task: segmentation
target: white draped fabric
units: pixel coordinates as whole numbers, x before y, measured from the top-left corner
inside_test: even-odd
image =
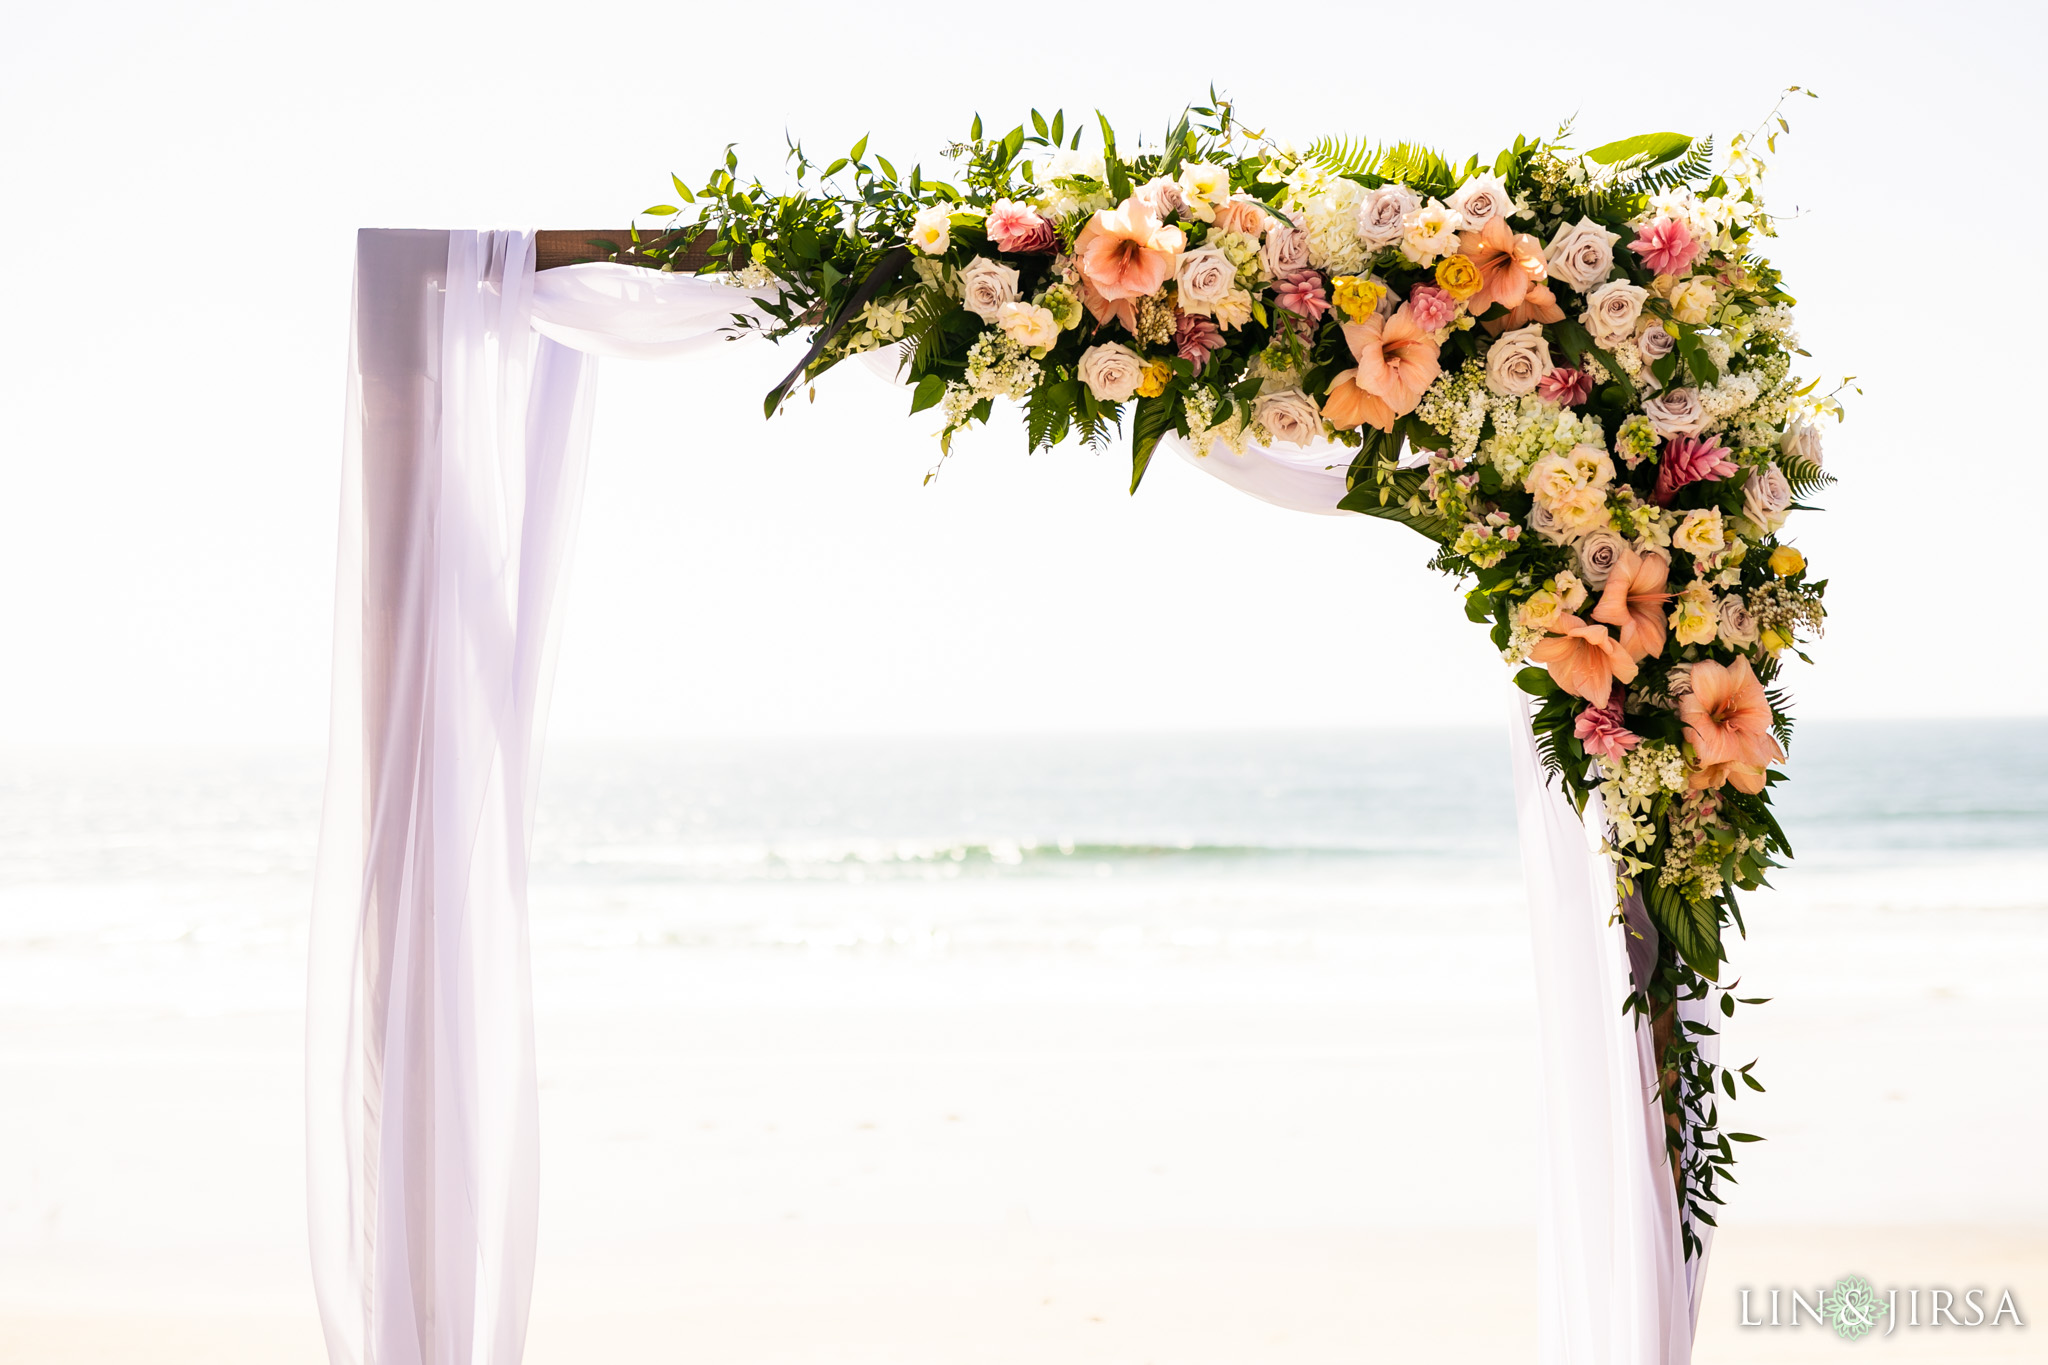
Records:
[[[561,578],[578,516],[596,355],[660,360],[704,350],[764,295],[713,279],[595,263],[535,274],[531,238],[521,233],[364,231],[359,238],[337,588],[333,725],[309,977],[307,1052],[309,1199],[316,1291],[334,1365],[515,1365],[522,1353],[535,1254],[538,1130],[526,920],[527,859]],[[1682,1260],[1647,1031],[1620,1014],[1628,975],[1610,872],[1563,794],[1543,782],[1524,712],[1518,712],[1515,779],[1536,957],[1544,1098],[1540,1358],[1547,1365],[1683,1365],[1689,1358],[1697,1269]],[[1187,461],[1254,497],[1293,510],[1341,516],[1346,450],[1196,450],[1173,442]]]

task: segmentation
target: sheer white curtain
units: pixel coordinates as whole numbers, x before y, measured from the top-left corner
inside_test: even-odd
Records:
[[[716,280],[598,263],[534,274],[532,239],[520,233],[366,231],[360,236],[342,506],[330,763],[310,966],[308,1042],[309,1189],[315,1281],[331,1359],[338,1365],[515,1365],[522,1353],[535,1249],[538,1132],[526,920],[527,859],[561,576],[574,533],[586,452],[595,356],[677,358],[724,342],[719,331],[762,296]],[[1689,1359],[1696,1267],[1683,1263],[1646,1031],[1620,1015],[1627,971],[1610,876],[1564,796],[1543,784],[1524,711],[1517,711],[1515,778],[1536,956],[1544,1088],[1541,1359],[1548,1365],[1681,1365]],[[1187,461],[1250,495],[1293,510],[1341,516],[1345,450],[1196,450],[1175,442]]]

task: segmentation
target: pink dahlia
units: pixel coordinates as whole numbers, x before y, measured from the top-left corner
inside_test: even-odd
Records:
[[[1273,286],[1276,300],[1280,307],[1312,323],[1320,321],[1330,307],[1323,277],[1314,269],[1301,269],[1278,279]]]
[[[1586,402],[1591,392],[1592,382],[1590,374],[1575,368],[1564,367],[1552,369],[1539,383],[1537,392],[1540,397],[1563,407],[1576,407]]]
[[[1667,217],[1656,220],[1640,232],[1628,248],[1643,257],[1645,266],[1655,274],[1676,276],[1684,272],[1700,252],[1701,246],[1683,222]]]
[[[989,210],[986,220],[986,229],[989,240],[999,251],[1016,254],[1050,252],[1058,246],[1054,226],[1028,206],[1001,199]]]
[[[1225,341],[1220,330],[1211,319],[1197,315],[1177,313],[1174,340],[1177,352],[1181,358],[1191,362],[1196,372],[1200,373],[1211,354],[1224,348]]]
[[[1730,477],[1738,470],[1715,436],[1702,438],[1679,436],[1667,441],[1660,453],[1657,479],[1651,498],[1660,505],[1667,505],[1677,490],[1697,481]]]
[[[1434,285],[1418,284],[1411,291],[1406,304],[1418,328],[1425,332],[1433,333],[1448,325],[1455,318],[1458,307],[1457,299],[1447,291]]]
[[[1605,707],[1589,707],[1577,716],[1574,728],[1575,737],[1579,739],[1588,754],[1618,761],[1631,749],[1641,742],[1640,737],[1627,729],[1623,721],[1623,690],[1616,687]]]

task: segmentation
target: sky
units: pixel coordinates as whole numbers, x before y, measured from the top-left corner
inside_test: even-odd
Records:
[[[2039,8],[2001,5],[1458,6],[1424,10],[1183,4],[1146,12],[1133,36],[1064,23],[1054,7],[777,4],[753,28],[699,22],[687,6],[579,25],[562,5],[403,3],[42,6],[13,19],[0,62],[8,281],[0,349],[0,741],[323,742],[353,233],[359,227],[602,227],[667,196],[670,171],[696,182],[730,142],[766,176],[777,173],[785,130],[830,155],[864,134],[897,164],[933,163],[977,111],[995,128],[1060,105],[1155,134],[1214,82],[1254,124],[1302,145],[1325,133],[1429,142],[1461,161],[1574,116],[1585,145],[1652,129],[1725,136],[1758,123],[1786,85],[1806,85],[1765,186],[1813,377],[1857,376],[1848,423],[1827,433],[1826,466],[1842,480],[1790,533],[1829,583],[1830,636],[1787,675],[1803,718],[1950,717],[2048,712],[2035,550],[2043,498],[2042,365],[2026,324],[2003,316],[2043,213]],[[1392,524],[1282,512],[1170,460],[1127,497],[1128,452],[1027,454],[1012,420],[961,441],[934,482],[933,419],[854,367],[826,378],[815,402],[764,424],[758,399],[794,357],[759,344],[671,365],[605,362],[584,522],[570,582],[552,733],[585,737],[1487,724],[1504,715],[1504,669],[1415,534]]]

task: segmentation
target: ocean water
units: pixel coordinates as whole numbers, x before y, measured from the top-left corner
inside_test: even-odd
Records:
[[[1504,738],[1479,731],[879,739],[557,746],[547,761],[533,864],[532,911],[539,978],[600,995],[628,988],[632,959],[711,953],[803,961],[1013,963],[1038,971],[1090,961],[1227,963],[1372,953],[1374,938],[1500,931],[1522,913]],[[14,750],[0,766],[0,1008],[164,1009],[198,1014],[295,1008],[318,818],[320,756],[313,752],[218,750]],[[1800,729],[1780,810],[1799,857],[1754,904],[1753,928],[1775,913],[1919,914],[2048,911],[2048,722],[1812,724]],[[547,970],[550,951],[584,964],[568,977]]]

